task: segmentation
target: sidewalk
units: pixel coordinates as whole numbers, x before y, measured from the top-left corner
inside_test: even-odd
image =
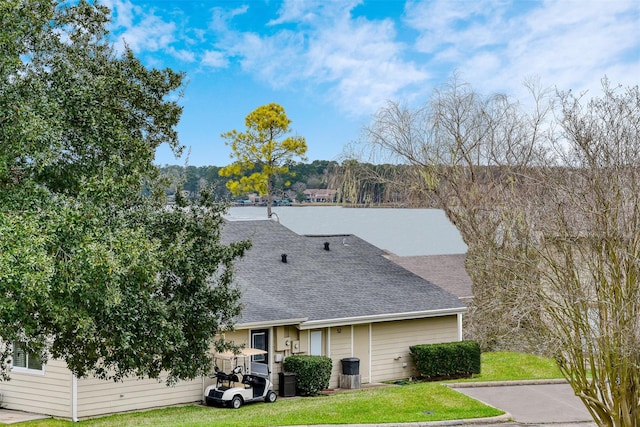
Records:
[[[596,425],[582,402],[575,394],[569,384],[562,380],[560,381],[542,381],[504,382],[488,384],[478,383],[467,383],[452,385],[457,391],[484,403],[501,409],[511,414],[516,423],[533,424],[539,425],[550,424],[557,426],[562,424],[579,425],[584,427]]]
[[[44,419],[51,417],[44,415],[4,409],[0,409],[0,424],[13,424],[23,422]]]

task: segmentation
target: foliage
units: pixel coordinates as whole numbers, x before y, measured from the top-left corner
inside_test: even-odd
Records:
[[[239,176],[239,180],[229,180],[227,186],[233,194],[244,194],[250,191],[256,191],[262,196],[266,196],[268,217],[271,217],[271,208],[274,182],[274,177],[289,171],[287,164],[296,157],[303,157],[307,150],[307,146],[304,137],[291,136],[281,140],[278,139],[291,131],[290,126],[291,120],[287,117],[283,107],[276,103],[272,103],[259,107],[247,115],[245,122],[247,129],[244,133],[233,130],[222,134],[226,144],[231,147],[231,157],[235,159],[234,163],[223,168],[219,172],[221,176]],[[255,171],[248,175],[246,171]]]
[[[326,389],[329,385],[332,367],[332,362],[330,358],[325,356],[297,355],[293,355],[286,358],[283,365],[284,371],[295,373],[296,377],[296,386],[299,393],[303,395],[313,395],[317,393],[321,390]]]
[[[474,374],[480,374],[481,370],[481,352],[478,343],[474,341],[466,340],[468,341],[436,344],[429,344],[415,345],[410,347],[410,353],[413,361],[420,375],[426,378],[435,379],[465,377],[469,377]]]
[[[166,142],[177,154],[181,151],[174,128],[182,111],[174,99],[184,76],[171,70],[146,69],[129,49],[117,57],[106,39],[109,9],[83,0],[76,2],[20,0],[0,3],[2,53],[0,61],[0,317],[2,376],[6,380],[12,341],[23,341],[28,351],[64,360],[75,375],[118,380],[131,375],[158,378],[164,374],[168,383],[210,372],[209,350],[217,333],[232,326],[239,309],[239,292],[231,284],[231,264],[249,246],[246,242],[228,246],[220,245],[221,210],[205,190],[197,203],[180,200],[173,209],[165,209],[164,186],[153,163],[155,148]]]
[[[288,172],[280,174],[274,178],[273,193],[274,197],[292,200],[296,199],[301,195],[300,203],[306,199],[303,191],[308,188],[327,188],[330,182],[334,182],[333,173],[338,167],[337,161],[315,160],[310,163],[296,162],[287,163]],[[167,189],[167,194],[173,196],[178,190],[183,190],[189,193],[190,197],[198,197],[200,189],[213,188],[215,199],[223,202],[234,199],[226,184],[230,181],[229,177],[219,175],[221,167],[215,166],[189,166],[165,165],[159,170],[170,179],[170,183]],[[246,197],[247,194],[238,194],[237,197]],[[251,171],[245,171],[245,174],[250,175]]]
[[[534,106],[527,109],[503,95],[483,96],[454,79],[444,89],[435,91],[427,106],[414,112],[393,103],[379,112],[368,133],[373,151],[384,152],[423,171],[412,184],[434,195],[469,247],[466,266],[473,281],[474,300],[470,308],[472,331],[484,348],[529,348],[555,356],[561,371],[599,425],[640,426],[640,287],[637,280],[640,275],[640,178],[637,166],[640,162],[640,92],[638,87],[613,87],[604,79],[602,95],[587,101],[569,92],[557,92],[555,97],[531,84]]]

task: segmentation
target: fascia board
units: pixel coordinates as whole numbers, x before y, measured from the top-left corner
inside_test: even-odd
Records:
[[[265,321],[249,322],[243,323],[239,323],[235,325],[235,329],[260,329],[272,327],[294,325],[298,325],[308,320],[308,316],[303,318],[280,319]]]
[[[467,307],[456,307],[447,309],[397,313],[363,316],[329,319],[314,320],[299,323],[298,329],[302,330],[349,325],[390,321],[405,320],[461,314],[467,312]]]

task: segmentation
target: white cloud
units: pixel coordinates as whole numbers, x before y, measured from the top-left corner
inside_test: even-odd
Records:
[[[509,28],[500,28],[495,25],[495,21],[499,20],[503,13],[502,4],[495,1],[461,1],[440,0],[432,2],[408,2],[405,8],[405,22],[412,28],[421,32],[415,43],[416,50],[426,53],[435,53],[447,45],[462,46],[470,50],[493,44],[502,39],[505,34],[509,32]],[[470,25],[469,22],[475,23]]]
[[[238,58],[244,71],[254,75],[274,88],[295,87],[303,91],[305,87],[327,87],[326,99],[335,104],[343,111],[355,115],[368,115],[390,98],[396,98],[408,87],[425,81],[429,75],[416,64],[403,58],[407,45],[396,41],[395,23],[389,19],[373,21],[362,18],[353,19],[350,10],[360,2],[299,1],[287,0],[282,5],[279,16],[267,23],[273,31],[266,35],[250,32],[241,33],[230,29],[230,25],[220,26],[222,13],[216,13],[213,27],[221,31],[214,48],[225,51],[230,56]]]
[[[168,49],[175,40],[174,33],[176,29],[175,24],[162,21],[159,17],[152,15],[145,15],[139,23],[128,28],[120,34],[120,38],[135,52],[150,51],[156,51]]]
[[[368,115],[389,99],[411,102],[415,98],[425,101],[434,84],[442,82],[455,70],[478,90],[486,93],[497,91],[519,96],[523,94],[522,82],[530,76],[538,76],[543,84],[576,91],[599,88],[600,80],[606,73],[615,83],[637,84],[640,71],[640,3],[635,0],[573,0],[525,2],[517,0],[489,0],[467,1],[449,0],[407,1],[402,18],[370,19],[354,16],[354,10],[367,10],[362,0],[283,0],[275,17],[260,16],[253,11],[251,1],[244,4],[218,2],[224,6],[212,8],[210,23],[194,25],[178,6],[162,16],[160,10],[144,9],[129,0],[102,0],[115,10],[113,32],[121,49],[123,39],[136,53],[169,55],[182,63],[192,63],[199,59],[203,68],[219,69],[238,64],[243,72],[275,89],[287,89],[300,93],[317,93],[345,113],[357,116]]]
[[[220,7],[214,7],[212,10],[212,18],[209,27],[212,31],[228,32],[228,22],[238,15],[242,15],[246,13],[249,9],[248,5],[243,5],[233,9],[227,9]]]
[[[117,28],[127,28],[133,25],[133,17],[134,13],[140,13],[140,8],[134,6],[129,0],[103,0],[101,3],[112,11],[113,22],[112,20],[112,27]],[[133,10],[137,8],[137,12]]]
[[[156,52],[169,55],[183,62],[194,62],[195,54],[190,50],[179,47],[188,40],[184,34],[180,34],[176,21],[169,21],[156,14],[154,9],[145,9],[138,5],[133,4],[130,0],[104,0],[103,4],[110,8],[112,12],[112,20],[110,29],[116,51],[123,52],[125,44],[138,54],[143,53]],[[149,58],[150,62],[158,62],[159,58]]]
[[[543,85],[578,91],[586,90],[599,91],[601,79],[605,74],[621,84],[638,84],[640,71],[640,3],[634,0],[615,0],[606,2],[595,0],[566,0],[539,2],[465,2],[459,1],[411,2],[406,9],[406,22],[419,32],[415,46],[416,50],[431,54],[430,65],[435,69],[458,68],[463,78],[473,84],[475,88],[485,92],[504,92],[520,97],[525,93],[521,83],[529,76],[539,76]]]
[[[362,0],[284,0],[278,12],[278,18],[270,21],[267,25],[276,25],[286,23],[304,23],[317,22],[319,19],[329,21],[340,18],[349,13],[353,8],[362,3]]]
[[[206,50],[202,59],[202,64],[208,67],[215,68],[225,68],[229,65],[229,61],[225,56],[223,52]]]
[[[193,51],[188,50],[184,49],[177,49],[170,45],[166,50],[168,54],[177,59],[183,62],[187,63],[191,63],[195,62],[196,57]]]
[[[331,26],[319,29],[309,43],[309,49],[306,58],[305,76],[310,79],[322,82],[333,82],[336,86],[336,90],[328,95],[334,102],[340,104],[343,109],[353,114],[370,114],[387,100],[398,97],[404,89],[427,79],[428,74],[413,63],[402,58],[407,46],[396,41],[396,33],[394,23],[389,20],[372,22],[362,19],[354,20],[347,16],[337,21]]]

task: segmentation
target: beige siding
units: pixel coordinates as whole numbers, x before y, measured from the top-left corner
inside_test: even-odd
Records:
[[[370,332],[371,324],[362,324],[360,325],[354,325],[353,330],[353,356],[360,359],[360,367],[361,383],[369,383],[370,381],[369,377],[370,373]]]
[[[377,382],[405,378],[416,375],[414,366],[409,353],[409,346],[417,344],[425,344],[458,341],[457,316],[453,316],[377,323],[372,325],[372,353],[371,357],[372,371],[372,382]]]
[[[244,329],[242,330],[238,330],[231,332],[227,332],[223,335],[226,341],[230,341],[237,345],[248,345],[249,341],[249,330]]]
[[[147,379],[140,380],[132,378],[117,383],[92,378],[78,379],[78,418],[83,418],[112,413],[152,408],[187,403],[198,402],[202,400],[203,384],[200,378],[190,381],[183,381],[173,386],[169,387],[163,382]]]
[[[332,359],[332,370],[329,387],[334,388],[339,387],[339,377],[342,372],[341,359],[352,356],[352,329],[350,325],[330,328],[330,341],[328,346],[330,349],[330,354],[326,354]]]
[[[44,368],[44,375],[36,373],[17,372],[14,370],[11,374],[11,380],[6,382],[0,382],[0,392],[3,396],[3,408],[33,412],[59,417],[72,418],[72,375],[63,361],[55,360],[50,360]]]

